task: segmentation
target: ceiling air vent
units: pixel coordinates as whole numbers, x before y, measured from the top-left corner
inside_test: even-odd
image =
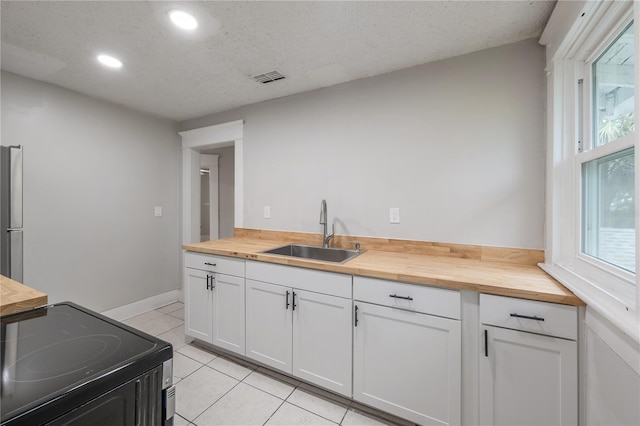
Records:
[[[252,78],[256,81],[260,83],[265,84],[284,79],[286,77],[283,75],[278,71],[274,70],[274,71],[269,72],[253,76]]]

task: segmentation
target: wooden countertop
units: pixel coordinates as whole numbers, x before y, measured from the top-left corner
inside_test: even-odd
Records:
[[[259,252],[291,243],[283,240],[269,240],[240,237],[223,239],[182,245],[183,250],[248,259],[361,276],[393,280],[453,289],[478,291],[484,293],[578,306],[586,305],[580,299],[537,266],[479,260],[432,256],[422,254],[402,253],[377,250],[368,250],[345,264],[340,264],[265,254]]]
[[[7,277],[0,275],[0,316],[40,306],[44,305],[48,303],[48,298],[47,294],[31,288]]]

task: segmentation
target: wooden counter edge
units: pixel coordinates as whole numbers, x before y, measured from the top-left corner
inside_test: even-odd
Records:
[[[0,316],[2,316],[36,307],[48,304],[48,295],[38,290],[29,287],[12,279],[0,275],[0,289],[1,293],[0,310]]]
[[[576,306],[585,306],[585,303],[536,265],[537,270],[546,276],[550,282],[554,284],[560,289],[564,290],[562,294],[550,293],[521,289],[513,287],[495,286],[480,283],[441,279],[425,276],[389,273],[377,270],[367,270],[352,267],[347,264],[335,264],[326,262],[294,258],[277,257],[258,253],[243,252],[232,250],[207,247],[203,247],[197,243],[193,244],[182,244],[182,250],[209,254],[234,257],[249,260],[254,260],[285,265],[366,277],[392,280],[421,285],[425,285],[449,289],[477,291],[481,293],[520,298],[530,300]],[[283,241],[273,241],[273,247],[277,247]],[[261,240],[260,243],[269,243],[269,241]]]

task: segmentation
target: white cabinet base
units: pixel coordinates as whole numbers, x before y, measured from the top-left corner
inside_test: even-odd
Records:
[[[487,326],[482,326],[483,346],[480,361],[480,425],[577,425],[577,343],[573,341],[519,331]],[[487,352],[484,346],[484,333],[486,329],[487,335]]]
[[[291,290],[281,286],[246,279],[246,356],[264,364],[287,373],[292,374],[292,347]],[[287,297],[289,302],[287,307]]]
[[[352,394],[352,300],[348,299],[305,291],[295,290],[295,295],[296,308],[293,312],[293,374],[298,377],[350,398]]]
[[[245,355],[245,293],[244,260],[188,252],[183,255],[185,265],[183,278],[185,309],[185,336],[197,339],[212,344],[240,355]]]
[[[185,334],[208,343],[212,343],[212,292],[207,288],[209,284],[208,272],[187,268],[185,268],[184,279],[185,321]]]
[[[220,274],[215,274],[213,281],[213,317],[212,344],[241,355],[245,355],[245,279],[238,277]]]
[[[436,425],[459,424],[461,415],[461,330],[459,321],[360,302],[355,302],[358,309],[358,323],[354,330],[354,399],[387,412],[423,425]]]

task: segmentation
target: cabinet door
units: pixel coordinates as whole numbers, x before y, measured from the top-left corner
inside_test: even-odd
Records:
[[[488,425],[577,425],[577,343],[573,341],[519,331],[487,326],[483,326],[481,330],[482,343],[480,365],[480,423]]]
[[[459,321],[398,309],[357,302],[353,306],[357,311],[357,322],[354,326],[354,399],[420,424],[459,424],[461,420],[461,329]]]
[[[245,355],[245,282],[244,278],[237,277],[223,274],[213,274],[213,323],[212,338],[213,344],[241,355]]]
[[[293,300],[294,305],[293,316],[293,374],[301,378],[351,398],[352,391],[352,300],[348,299],[305,291],[293,289],[295,296]]]
[[[208,276],[207,272],[202,271],[189,268],[185,268],[184,289],[185,311],[185,334],[212,344],[212,292],[210,289]]]
[[[246,279],[246,356],[262,363],[290,374],[292,370],[292,289],[285,287]]]

